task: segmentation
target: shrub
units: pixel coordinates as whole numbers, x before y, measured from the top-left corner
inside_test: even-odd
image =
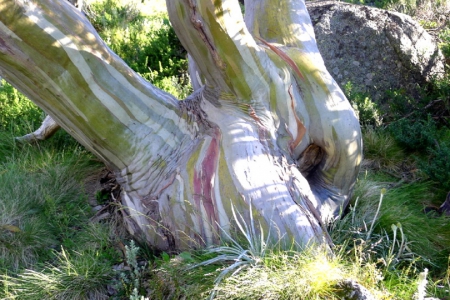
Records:
[[[389,129],[393,136],[398,141],[400,145],[411,151],[422,151],[434,145],[436,141],[437,136],[437,127],[435,122],[430,116],[425,120],[415,119],[409,120],[411,119],[404,118],[390,124]]]
[[[125,254],[126,262],[130,270],[124,270],[119,273],[114,286],[118,290],[118,294],[121,298],[136,299],[140,299],[141,295],[145,293],[145,288],[143,285],[143,278],[147,272],[147,268],[146,264],[142,265],[138,262],[138,253],[140,249],[132,239],[129,246],[125,245]]]
[[[439,44],[441,50],[443,54],[446,58],[449,63],[450,61],[450,28],[445,28],[447,29],[443,30],[439,33],[439,37],[441,41]]]
[[[396,120],[410,113],[417,108],[417,101],[406,95],[406,91],[402,90],[390,90],[386,91],[386,95],[389,100],[384,109],[384,113],[387,117],[387,121],[391,121]]]
[[[367,5],[375,6],[379,8],[385,8],[391,4],[391,3],[396,0],[345,0],[345,2],[356,4],[360,4]]]
[[[450,190],[450,142],[444,142],[434,147],[429,147],[427,150],[429,154],[429,157],[427,161],[421,161],[418,166],[428,175],[430,179],[440,184],[441,187],[447,190]]]
[[[360,92],[355,90],[351,82],[348,82],[344,87],[344,91],[360,121],[361,125],[365,125],[380,126],[382,123],[382,118],[379,111],[377,104],[371,100],[368,94]]]

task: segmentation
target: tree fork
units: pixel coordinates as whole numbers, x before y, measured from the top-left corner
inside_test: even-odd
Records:
[[[232,207],[248,218],[252,212],[255,221],[281,245],[331,244],[325,226],[348,202],[359,168],[362,149],[359,122],[341,90],[326,70],[316,44],[310,20],[303,1],[247,0],[244,20],[237,0],[167,0],[169,16],[176,33],[192,58],[190,69],[196,91],[187,99],[180,101],[143,80],[107,47],[83,15],[65,1],[45,0],[0,0],[0,75],[44,109],[59,124],[114,171],[122,188],[122,202],[128,214],[126,220],[129,230],[161,250],[178,250],[220,243],[225,233],[235,230]]]

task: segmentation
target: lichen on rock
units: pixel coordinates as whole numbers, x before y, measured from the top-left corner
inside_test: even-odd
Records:
[[[344,86],[347,82],[351,82],[356,90],[370,94],[373,100],[387,100],[385,91],[392,90],[400,90],[406,95],[413,97],[417,96],[422,88],[433,78],[444,74],[444,59],[433,37],[426,32],[417,22],[407,15],[371,7],[332,1],[306,2],[313,23],[319,49],[324,59],[325,64],[340,85]]]

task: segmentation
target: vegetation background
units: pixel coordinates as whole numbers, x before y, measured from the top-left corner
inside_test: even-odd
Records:
[[[256,237],[253,228],[259,224],[248,224],[236,211],[235,218],[241,229],[241,235],[230,237],[230,244],[206,250],[178,253],[158,253],[132,240],[121,227],[121,207],[117,200],[116,185],[104,166],[66,133],[61,131],[48,141],[31,145],[17,143],[13,138],[30,132],[37,128],[44,116],[41,110],[2,79],[0,89],[0,299],[146,299],[339,299],[345,297],[347,282],[358,282],[379,299],[423,299],[427,295],[450,300],[450,214],[439,208],[450,190],[450,72],[447,66],[447,74],[424,88],[420,99],[410,99],[400,91],[385,91],[390,99],[388,107],[382,107],[363,92],[355,90],[350,82],[343,87],[363,125],[364,157],[363,166],[351,204],[340,221],[329,226],[335,246],[335,256],[324,251],[309,249],[299,252],[266,247],[265,236]],[[172,30],[166,13],[164,0],[98,0],[87,4],[85,12],[106,43],[135,70],[152,83],[182,99],[190,93],[186,54]],[[348,2],[395,10],[411,15],[436,37],[446,60],[450,64],[450,3],[445,0],[353,0]]]

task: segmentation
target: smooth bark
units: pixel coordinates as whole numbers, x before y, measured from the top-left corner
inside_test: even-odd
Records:
[[[271,232],[272,241],[284,245],[313,243],[330,244],[324,225],[346,205],[358,172],[361,158],[361,136],[358,120],[342,92],[325,68],[317,48],[311,23],[303,1],[247,0],[245,20],[237,0],[168,0],[167,5],[171,21],[182,43],[192,57],[190,68],[196,92],[181,102],[143,80],[106,46],[82,14],[65,2],[48,0],[35,1],[0,0],[0,74],[40,106],[73,136],[114,170],[122,187],[122,201],[128,213],[128,227],[131,232],[146,239],[153,246],[167,250],[176,250],[219,243],[224,234],[235,229],[232,213],[232,206],[249,219],[251,207],[254,222],[261,225],[265,233]]]
[[[20,137],[16,137],[16,141],[17,140],[21,142],[33,143],[38,141],[42,141],[47,139],[54,135],[60,128],[60,127],[48,114],[44,119],[41,125],[37,130],[33,132]]]

